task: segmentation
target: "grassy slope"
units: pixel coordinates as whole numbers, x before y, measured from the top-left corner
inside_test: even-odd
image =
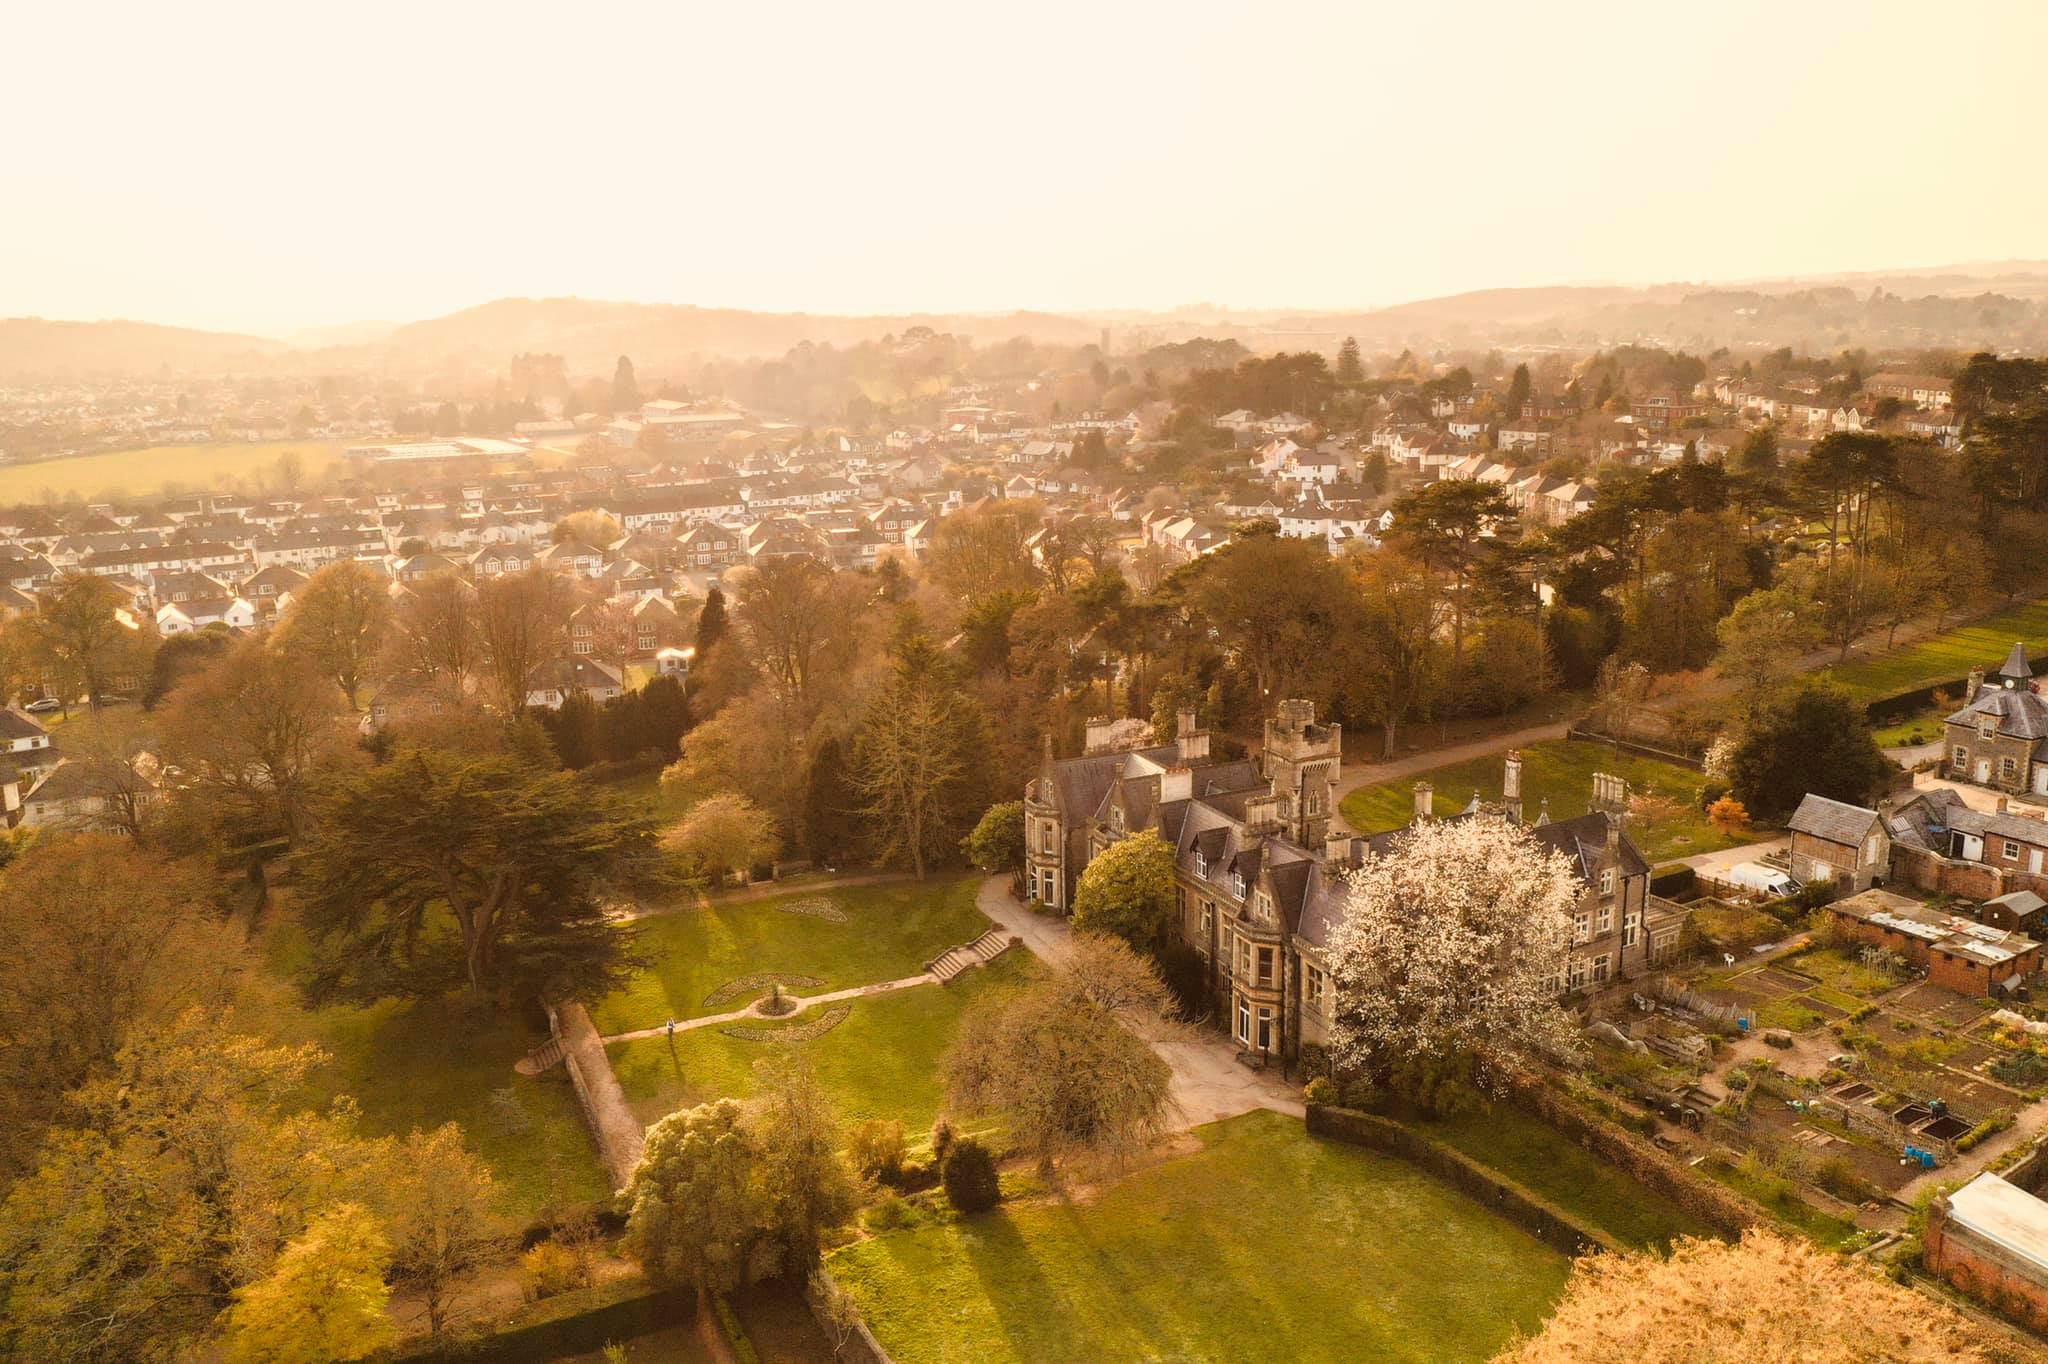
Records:
[[[1997,668],[2018,638],[2025,641],[2033,658],[2048,648],[2048,597],[2016,606],[1885,655],[1855,662],[1831,670],[1831,676],[1861,699],[1875,700],[1926,686],[1964,678],[1972,667]]]
[[[136,496],[157,494],[170,482],[192,489],[210,489],[237,478],[266,476],[281,453],[294,450],[302,456],[306,478],[315,478],[338,458],[337,444],[307,440],[278,442],[235,442],[170,446],[88,455],[0,469],[0,505],[43,500],[45,492],[60,498],[73,495],[95,501],[104,496]]]
[[[799,1044],[846,1122],[877,1118],[901,1120],[913,1145],[928,1132],[943,1103],[938,1062],[968,1004],[988,991],[1015,985],[1037,969],[1035,960],[1015,947],[987,967],[967,972],[946,986],[926,985],[850,1002],[850,1015],[832,1030]],[[776,1055],[779,1044],[730,1036],[714,1027],[679,1033],[672,1044],[663,1036],[612,1045],[609,1050],[615,1072],[638,1117],[649,1122],[679,1108],[721,1097],[745,1097],[753,1088],[755,1063]],[[784,1027],[799,1026],[817,1015],[811,1010]]]
[[[1747,839],[1730,837],[1708,824],[1697,801],[1705,779],[1701,773],[1675,764],[1624,754],[1597,742],[1555,740],[1523,749],[1524,810],[1532,820],[1546,797],[1554,820],[1584,814],[1590,806],[1593,773],[1603,771],[1623,776],[1632,792],[1653,791],[1684,804],[1685,813],[1644,833],[1638,825],[1630,835],[1652,861],[1733,846]],[[1447,816],[1463,810],[1475,792],[1489,802],[1500,799],[1503,756],[1488,755],[1398,780],[1364,786],[1346,796],[1340,809],[1346,821],[1361,832],[1380,832],[1400,827],[1411,821],[1414,783],[1427,780],[1435,787],[1434,811]]]
[[[901,1364],[949,1361],[1158,1359],[1439,1361],[1484,1359],[1517,1328],[1533,1329],[1563,1287],[1568,1261],[1473,1201],[1405,1164],[1367,1151],[1309,1138],[1298,1121],[1262,1111],[1198,1130],[1204,1150],[1134,1173],[1083,1204],[1044,1202],[1010,1206],[985,1216],[889,1233],[845,1247],[830,1259],[833,1272],[857,1298],[880,1341]]]
[[[509,1012],[475,1012],[458,1002],[409,1004],[392,999],[364,1007],[303,1008],[288,986],[262,990],[249,1013],[258,1030],[283,1041],[319,1043],[333,1059],[312,1074],[309,1098],[320,1104],[345,1093],[359,1103],[365,1132],[395,1135],[452,1121],[460,1123],[471,1146],[489,1162],[503,1189],[503,1207],[512,1215],[529,1218],[546,1204],[594,1201],[608,1192],[566,1074],[560,1067],[536,1078],[516,1075],[512,1064],[546,1040]],[[278,983],[291,979],[302,951],[289,922],[280,920],[270,929],[265,951]]]
[[[1711,1229],[1589,1153],[1546,1123],[1509,1109],[1497,1107],[1491,1111],[1424,1125],[1419,1129],[1518,1182],[1624,1242],[1638,1245],[1665,1244],[1678,1235],[1708,1235]]]
[[[660,1025],[667,1017],[686,1018],[732,1010],[741,1004],[704,1005],[705,998],[727,983],[753,974],[780,972],[813,976],[835,989],[915,975],[945,948],[969,942],[987,930],[989,922],[974,905],[978,877],[795,892],[787,896],[675,911],[641,921],[641,948],[653,964],[624,989],[600,1002],[591,1012],[601,1032],[608,1034]],[[850,916],[845,924],[779,910],[778,905],[817,899],[828,900]]]

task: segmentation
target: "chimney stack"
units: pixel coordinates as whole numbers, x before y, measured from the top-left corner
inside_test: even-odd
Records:
[[[1353,839],[1350,834],[1334,830],[1326,832],[1324,849],[1325,863],[1328,868],[1334,869],[1350,865],[1352,858]]]
[[[1181,707],[1177,713],[1177,738],[1186,739],[1195,732],[1197,723],[1197,714],[1194,707]]]
[[[1413,789],[1414,807],[1414,821],[1425,822],[1433,817],[1433,785],[1427,782],[1417,782]]]
[[[1979,694],[1983,685],[1985,673],[1983,667],[1979,666],[1970,670],[1966,684],[1965,703],[1973,702]]]
[[[1184,765],[1168,767],[1161,777],[1159,799],[1163,804],[1192,798],[1192,770]]]
[[[1517,824],[1521,823],[1523,811],[1522,792],[1522,757],[1519,750],[1510,749],[1505,758],[1503,784],[1503,795],[1507,818]]]
[[[1086,726],[1085,753],[1092,755],[1110,751],[1113,746],[1112,731],[1115,721],[1110,717],[1098,716],[1088,718]]]

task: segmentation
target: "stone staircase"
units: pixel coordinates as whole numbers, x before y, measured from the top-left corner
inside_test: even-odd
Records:
[[[985,964],[1009,948],[1017,940],[1001,929],[991,929],[972,942],[963,946],[950,948],[928,964],[926,970],[941,983],[946,983],[965,971]]]
[[[562,1062],[566,1053],[559,1038],[551,1038],[548,1042],[534,1052],[515,1063],[515,1070],[522,1075],[537,1075]]]

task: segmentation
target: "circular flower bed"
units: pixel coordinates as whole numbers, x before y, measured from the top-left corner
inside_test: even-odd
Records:
[[[741,1040],[793,1044],[811,1040],[828,1032],[844,1021],[852,1013],[849,1005],[837,1005],[806,1021],[785,1027],[760,1027],[734,1024],[722,1027],[718,1031]]]
[[[822,979],[802,974],[765,972],[753,974],[730,981],[719,987],[703,1000],[704,1007],[713,1007],[757,994],[765,988],[778,983],[789,989],[796,990],[814,988],[825,983]]]

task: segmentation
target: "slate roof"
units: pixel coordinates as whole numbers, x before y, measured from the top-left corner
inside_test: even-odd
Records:
[[[31,738],[47,734],[45,727],[26,714],[9,707],[0,710],[0,739],[11,740]]]
[[[1997,734],[2027,740],[2048,739],[2048,701],[2030,690],[2012,690],[1986,685],[1969,705],[1947,717],[1946,723],[1975,728],[1986,715],[1997,716]]]
[[[1787,825],[1792,832],[1806,834],[1824,841],[1847,846],[1860,844],[1877,816],[1875,810],[1838,801],[1812,793],[1807,793]]]
[[[1603,812],[1595,811],[1578,817],[1529,827],[1530,834],[1538,841],[1560,852],[1572,863],[1574,871],[1583,882],[1592,883],[1599,861],[1604,857],[1610,817]],[[1620,841],[1620,871],[1624,877],[1649,874],[1650,868],[1646,860],[1625,833]]]

